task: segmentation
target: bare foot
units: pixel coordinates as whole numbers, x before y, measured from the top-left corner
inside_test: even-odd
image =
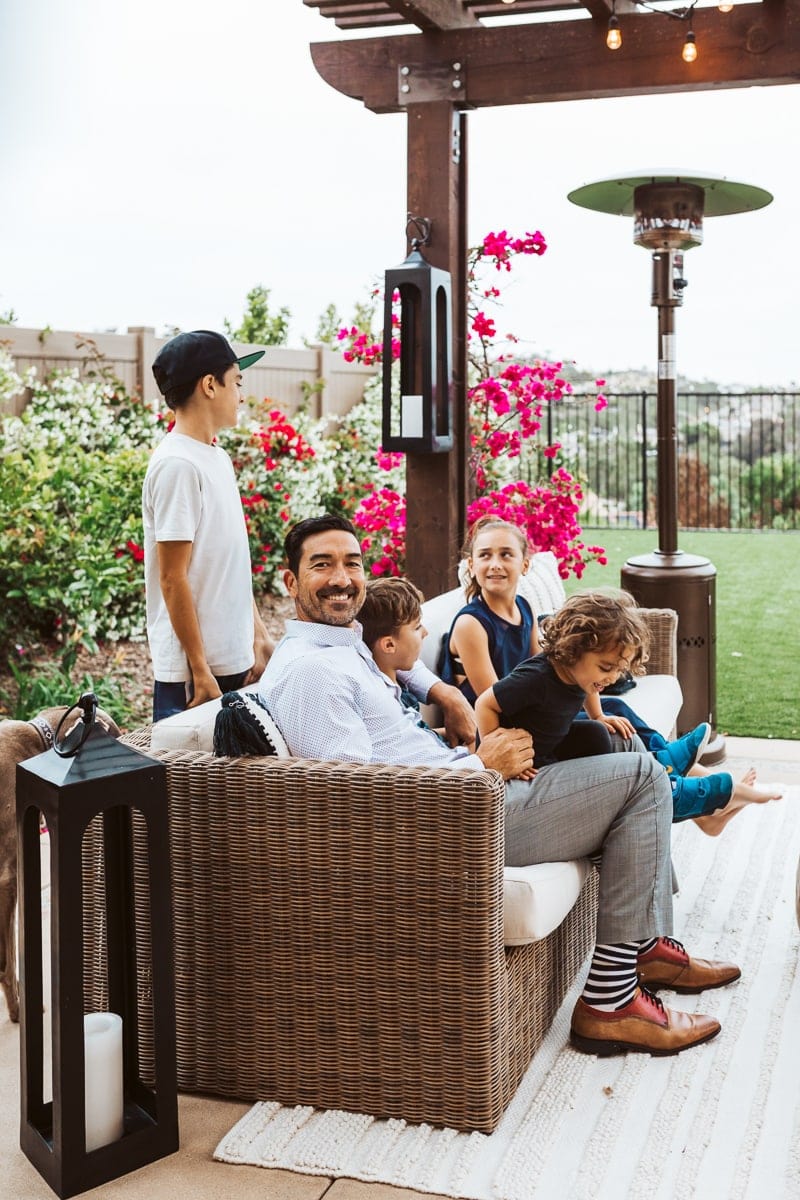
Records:
[[[748,803],[761,803],[782,798],[782,792],[774,789],[773,785],[765,785],[768,790],[762,790],[751,785],[755,778],[755,771],[751,769],[734,788],[731,799],[728,806],[738,802],[739,808]],[[748,780],[748,776],[753,777]]]
[[[761,803],[782,798],[782,792],[774,789],[771,785],[767,785],[768,790],[761,790],[753,786],[756,779],[756,771],[751,767],[735,785],[730,799],[725,807],[709,814],[695,818],[695,822],[707,836],[718,836],[733,817],[748,803]]]

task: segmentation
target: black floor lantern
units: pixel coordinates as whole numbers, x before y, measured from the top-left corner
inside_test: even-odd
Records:
[[[384,450],[417,453],[447,452],[453,448],[452,378],[452,306],[450,273],[429,265],[418,248],[429,241],[431,224],[426,218],[408,217],[420,236],[412,238],[411,251],[403,263],[385,272],[383,347],[383,407],[382,446]],[[399,374],[393,367],[393,342],[397,331],[400,343]],[[399,332],[394,328],[394,294],[400,294]]]
[[[115,739],[95,720],[96,698],[87,693],[62,721],[53,748],[17,766],[17,823],[19,854],[20,914],[21,1148],[59,1197],[73,1196],[178,1150],[173,948],[165,766]],[[94,820],[101,830],[106,942],[108,1012],[85,1013],[84,934],[90,900],[84,872],[86,832]],[[142,1000],[136,989],[143,976],[151,981],[151,1014],[154,1032],[154,1086],[141,1080],[139,1064],[139,1016]],[[43,948],[51,963],[52,1101],[44,1100]],[[43,947],[40,846],[40,814],[44,817],[50,835],[51,913],[50,945]],[[134,874],[132,830],[134,819],[144,827],[146,849],[145,885]],[[136,888],[145,886],[150,928],[138,928],[134,913]],[[81,719],[69,729],[79,707]]]

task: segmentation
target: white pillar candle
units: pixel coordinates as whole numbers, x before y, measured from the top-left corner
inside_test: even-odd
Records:
[[[401,400],[401,436],[405,438],[423,437],[424,432],[423,405],[423,397],[419,395],[402,395]]]
[[[103,1012],[84,1015],[85,1087],[85,1121],[87,1153],[122,1137],[124,1129],[122,1018],[114,1013]]]

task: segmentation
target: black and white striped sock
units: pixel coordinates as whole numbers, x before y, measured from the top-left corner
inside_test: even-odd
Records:
[[[637,960],[640,944],[636,942],[622,944],[596,945],[582,995],[583,1001],[592,1008],[604,1011],[615,1011],[625,1006],[633,999],[637,985]]]

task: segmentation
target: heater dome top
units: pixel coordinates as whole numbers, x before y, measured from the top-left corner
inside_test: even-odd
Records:
[[[767,205],[774,199],[771,193],[760,187],[705,173],[666,169],[650,170],[644,169],[586,184],[571,191],[567,198],[575,204],[595,211],[624,216],[634,216],[634,195],[637,188],[652,184],[676,185],[681,184],[702,188],[704,193],[704,213],[706,217],[729,215],[746,211],[754,211]]]

